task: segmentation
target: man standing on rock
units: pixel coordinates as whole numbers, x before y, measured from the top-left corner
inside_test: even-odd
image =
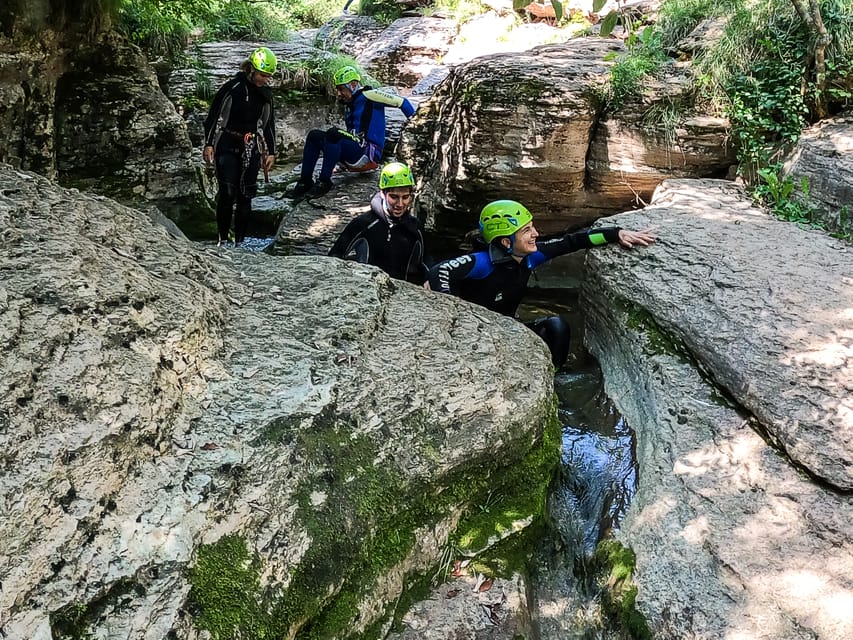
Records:
[[[486,250],[443,261],[434,266],[429,272],[429,289],[452,294],[507,316],[514,317],[525,293],[530,275],[536,267],[556,257],[580,250],[616,242],[629,249],[654,243],[655,237],[647,230],[635,232],[615,227],[605,227],[569,233],[557,238],[537,243],[538,233],[533,224],[533,216],[524,205],[512,200],[499,200],[486,205],[480,215],[480,231],[487,245]],[[569,354],[570,334],[568,324],[557,315],[524,323],[543,339],[550,349],[553,364],[558,368],[564,364]]]
[[[257,194],[257,178],[261,167],[267,175],[275,160],[275,124],[272,92],[267,85],[276,69],[277,61],[273,52],[265,47],[259,47],[240,65],[240,71],[220,88],[215,97],[204,124],[205,142],[203,157],[208,166],[215,165],[218,188],[216,212],[219,244],[227,242],[231,224],[232,212],[234,216],[234,239],[236,244],[243,243],[252,209],[252,198]]]
[[[329,251],[329,256],[351,259],[378,267],[394,278],[420,284],[426,282],[427,270],[423,262],[424,242],[418,220],[408,212],[413,198],[414,179],[409,167],[399,162],[393,162],[383,166],[379,180],[379,192],[371,199],[371,210],[350,221]]]
[[[414,114],[415,108],[408,99],[367,86],[361,86],[361,74],[353,66],[344,66],[335,73],[333,80],[339,97],[345,104],[345,119],[347,130],[334,127],[324,131],[319,129],[311,130],[307,135],[303,150],[300,179],[288,194],[290,198],[319,197],[326,194],[332,187],[331,175],[340,161],[351,171],[369,171],[377,168],[383,152],[386,135],[385,106],[398,107],[408,119]],[[313,178],[314,169],[321,153],[324,158],[316,184]]]

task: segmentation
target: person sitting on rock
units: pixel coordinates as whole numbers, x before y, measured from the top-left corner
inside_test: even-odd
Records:
[[[275,160],[275,127],[273,97],[268,84],[276,69],[277,61],[273,52],[264,46],[254,50],[248,59],[241,64],[239,72],[231,79],[224,83],[215,96],[204,124],[204,140],[203,159],[208,166],[215,165],[218,187],[216,211],[219,245],[227,242],[233,214],[234,214],[234,241],[238,244],[244,240],[252,210],[252,198],[257,194],[257,179],[260,168],[267,175]]]
[[[318,129],[311,130],[307,135],[303,150],[300,179],[288,195],[293,198],[322,196],[332,188],[331,176],[338,163],[343,163],[347,169],[354,171],[369,171],[377,168],[383,152],[386,135],[385,106],[398,107],[408,119],[414,114],[415,108],[408,99],[367,86],[361,86],[361,74],[353,66],[344,66],[335,73],[333,80],[339,97],[345,104],[345,119],[347,130],[334,127],[325,131]],[[314,168],[322,152],[323,158],[321,169],[316,184],[313,178]]]
[[[409,167],[399,162],[392,162],[384,166],[380,173],[379,190],[371,200],[371,210],[350,221],[329,251],[330,256],[354,260],[378,267],[394,278],[420,284],[426,281],[427,269],[423,262],[424,250],[424,241],[418,220],[408,212],[413,198],[414,179]]]
[[[507,316],[514,317],[525,293],[530,275],[536,267],[556,257],[579,250],[617,242],[624,247],[647,246],[656,240],[648,230],[634,232],[616,227],[588,229],[566,234],[560,237],[537,243],[538,233],[533,224],[533,216],[524,205],[512,200],[497,200],[483,207],[479,220],[482,237],[489,246],[484,250],[440,262],[429,270],[429,286],[432,290],[452,294]],[[543,339],[550,349],[553,364],[558,369],[568,358],[570,334],[568,324],[558,315],[524,323]]]

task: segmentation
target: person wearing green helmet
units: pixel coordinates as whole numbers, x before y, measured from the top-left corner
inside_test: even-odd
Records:
[[[407,119],[415,113],[415,107],[408,99],[362,84],[362,76],[355,67],[347,65],[338,69],[332,77],[339,99],[345,103],[345,129],[333,127],[326,130],[316,129],[309,131],[303,149],[300,179],[287,195],[292,198],[319,197],[327,193],[332,187],[332,173],[339,164],[351,171],[368,171],[378,168],[383,153],[386,136],[386,123],[385,108],[389,106],[399,108]],[[321,155],[323,159],[318,179],[314,181],[314,169]]]
[[[219,245],[226,243],[230,232],[232,215],[234,219],[234,241],[239,245],[245,238],[252,210],[252,198],[256,195],[258,175],[262,168],[266,177],[275,160],[275,127],[273,97],[268,85],[277,65],[276,55],[265,46],[255,49],[241,65],[238,73],[217,91],[204,124],[204,141],[203,158],[208,167],[214,167],[218,185],[216,209]]]
[[[361,215],[350,221],[338,238],[329,252],[330,256],[354,260],[379,267],[394,278],[420,284],[425,283],[427,271],[424,261],[424,241],[418,220],[408,212],[413,199],[414,179],[408,165],[393,161],[382,168],[379,179],[379,190],[372,199],[370,211]]]
[[[526,292],[529,278],[535,268],[556,257],[580,250],[616,242],[627,249],[653,244],[656,238],[647,230],[634,232],[616,227],[604,227],[573,232],[540,243],[531,212],[522,204],[512,200],[499,200],[486,204],[479,217],[480,233],[486,245],[484,250],[440,262],[430,269],[428,287],[435,291],[453,294],[507,316],[515,317],[518,308]],[[546,342],[551,352],[553,365],[558,368],[564,364],[569,354],[569,327],[558,315],[525,323]]]

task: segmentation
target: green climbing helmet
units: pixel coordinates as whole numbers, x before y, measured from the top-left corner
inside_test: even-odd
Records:
[[[379,187],[381,190],[399,187],[414,187],[414,180],[411,171],[407,165],[399,162],[392,162],[384,166],[381,171],[379,179]]]
[[[344,66],[337,70],[334,76],[334,81],[335,86],[346,85],[353,81],[353,80],[361,82],[361,77],[357,69],[352,66]]]
[[[251,53],[250,60],[252,65],[256,70],[267,74],[271,74],[275,73],[277,65],[277,60],[275,55],[268,47],[259,47]]]
[[[490,203],[484,207],[480,215],[480,226],[484,239],[489,243],[496,238],[510,236],[533,220],[532,215],[524,205],[512,200],[499,200]]]

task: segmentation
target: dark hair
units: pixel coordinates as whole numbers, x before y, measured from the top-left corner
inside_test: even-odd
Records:
[[[243,61],[240,65],[239,70],[248,75],[249,75],[255,71],[257,71],[252,63],[251,58],[247,58],[247,59]]]

